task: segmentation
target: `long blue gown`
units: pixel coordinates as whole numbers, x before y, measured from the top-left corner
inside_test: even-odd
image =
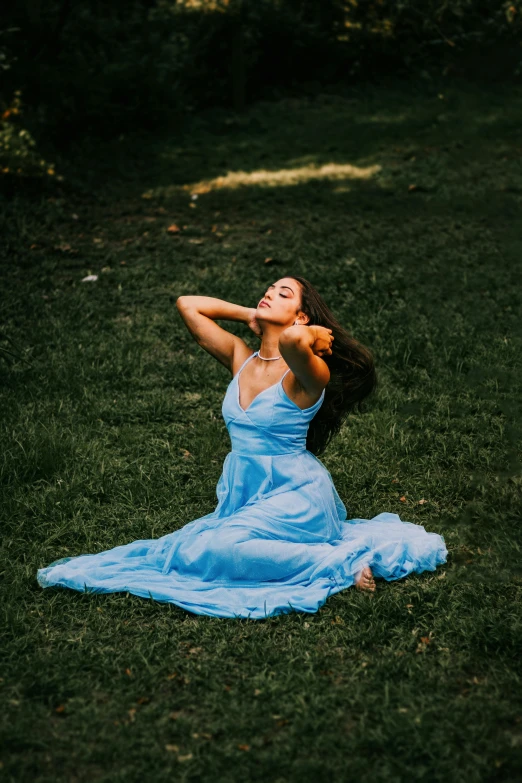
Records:
[[[59,586],[85,592],[107,593],[125,591],[142,597],[175,604],[193,613],[220,617],[260,619],[293,611],[316,613],[330,595],[354,585],[355,575],[368,564],[375,576],[394,581],[414,572],[433,571],[446,560],[447,550],[442,535],[426,532],[422,526],[401,520],[396,513],[383,512],[370,519],[348,519],[345,507],[324,464],[305,447],[308,426],[324,400],[324,389],[319,400],[309,408],[300,409],[283,390],[283,379],[259,393],[245,411],[239,404],[239,374],[256,352],[249,356],[228,386],[221,409],[231,439],[232,449],[226,456],[216,490],[218,502],[215,510],[160,538],[137,540],[103,552],[60,559],[37,571],[37,581],[42,587]]]

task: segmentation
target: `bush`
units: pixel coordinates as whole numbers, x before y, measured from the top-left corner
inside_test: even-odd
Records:
[[[240,110],[246,102],[269,97],[278,90],[310,83],[350,82],[395,73],[414,73],[429,67],[445,74],[457,69],[469,74],[494,72],[507,76],[520,73],[522,26],[522,0],[503,2],[496,0],[305,0],[113,0],[109,3],[68,3],[56,0],[36,5],[28,0],[4,0],[10,25],[9,52],[15,64],[4,76],[5,95],[21,88],[35,125],[45,129],[49,140],[67,145],[68,140],[87,133],[111,138],[131,128],[150,129],[180,121],[186,113],[209,106],[221,106]]]

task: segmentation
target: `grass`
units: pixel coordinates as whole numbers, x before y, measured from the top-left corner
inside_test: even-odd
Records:
[[[3,200],[1,230],[7,251],[1,274],[4,293],[0,342],[2,445],[0,456],[3,575],[2,770],[5,781],[272,781],[517,781],[522,769],[520,368],[521,320],[522,91],[517,87],[489,88],[428,83],[351,90],[257,104],[240,117],[215,109],[152,138],[137,133],[102,145],[91,139],[70,147],[55,168],[67,177],[62,187],[36,198],[18,194]],[[397,582],[378,581],[373,597],[350,588],[331,597],[316,615],[291,614],[260,621],[210,618],[128,594],[87,594],[37,586],[36,570],[59,558],[108,549],[136,539],[159,537],[214,509],[216,483],[230,445],[220,409],[229,374],[191,339],[174,305],[180,294],[202,293],[253,306],[269,282],[292,273],[309,277],[344,324],[375,353],[380,382],[378,394],[364,415],[353,415],[322,458],[352,518],[369,518],[386,509],[445,537],[449,552],[447,565]],[[240,323],[223,324],[257,348],[257,338]]]

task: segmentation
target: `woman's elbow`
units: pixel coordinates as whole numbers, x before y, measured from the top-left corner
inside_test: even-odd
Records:
[[[180,295],[176,300],[176,305],[177,309],[181,311],[181,310],[185,308],[190,304],[190,300],[192,297],[185,295]]]
[[[303,330],[298,326],[290,326],[280,333],[279,338],[279,344],[288,345],[292,345],[300,342],[303,335]]]

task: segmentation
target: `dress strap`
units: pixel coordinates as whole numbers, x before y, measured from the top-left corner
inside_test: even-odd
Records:
[[[240,373],[244,367],[248,362],[251,359],[259,352],[257,351],[254,352],[254,353],[247,357],[245,361],[243,363],[234,377],[237,377]]]

